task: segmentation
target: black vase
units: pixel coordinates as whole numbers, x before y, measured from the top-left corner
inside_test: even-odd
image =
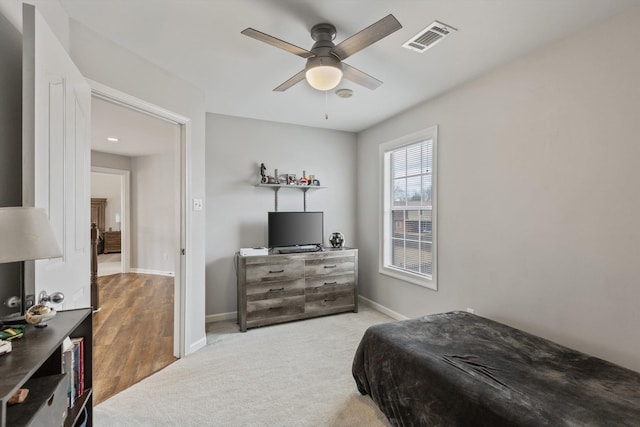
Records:
[[[329,236],[329,241],[332,247],[335,248],[342,248],[345,242],[344,236],[342,233],[338,232],[334,232]]]

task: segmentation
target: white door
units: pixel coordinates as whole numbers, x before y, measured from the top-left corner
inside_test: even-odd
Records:
[[[25,263],[25,289],[34,292],[36,299],[42,290],[50,294],[59,291],[64,293],[65,301],[58,308],[66,309],[90,306],[90,131],[90,87],[42,17],[33,5],[23,4],[23,205],[43,208],[47,211],[61,250],[63,254],[62,258]]]

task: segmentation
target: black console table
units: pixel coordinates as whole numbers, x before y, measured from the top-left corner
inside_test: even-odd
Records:
[[[0,426],[55,425],[74,426],[86,411],[86,426],[92,426],[93,415],[92,408],[92,310],[88,308],[63,311],[59,311],[55,317],[49,321],[47,327],[39,328],[29,325],[23,338],[12,340],[13,349],[10,353],[0,356]],[[63,342],[67,337],[74,338],[84,337],[84,393],[76,399],[74,405],[69,409],[67,402],[68,377],[63,373]],[[24,403],[8,406],[7,401],[21,388],[29,388],[29,393]]]

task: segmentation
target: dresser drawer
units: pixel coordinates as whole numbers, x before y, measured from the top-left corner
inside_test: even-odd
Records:
[[[260,282],[248,284],[246,288],[247,301],[255,301],[269,299],[304,295],[305,283],[304,278],[294,280],[286,281]]]
[[[317,276],[311,277],[306,279],[306,288],[309,289],[313,288],[317,290],[323,289],[330,289],[339,287],[350,286],[355,286],[355,275],[352,271],[351,273],[336,275]]]
[[[247,321],[251,321],[282,316],[285,316],[304,313],[305,309],[305,295],[300,296],[279,298],[274,298],[249,302],[247,304]]]
[[[304,277],[304,260],[296,260],[284,263],[246,264],[246,282],[251,283],[273,281],[277,281],[300,278]]]
[[[305,306],[305,311],[310,312],[316,311],[319,312],[330,309],[342,307],[349,307],[355,305],[354,287],[344,287],[324,292],[314,292],[314,289],[307,289],[305,296],[306,301]]]
[[[355,268],[355,261],[354,257],[330,257],[332,258],[310,259],[306,260],[305,265],[305,276],[309,277],[314,276],[318,276],[338,274],[353,272]]]

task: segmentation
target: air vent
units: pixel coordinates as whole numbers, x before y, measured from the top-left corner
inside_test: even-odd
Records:
[[[403,44],[402,46],[408,49],[421,53],[432,47],[445,38],[457,30],[457,29],[437,21],[434,22]]]

